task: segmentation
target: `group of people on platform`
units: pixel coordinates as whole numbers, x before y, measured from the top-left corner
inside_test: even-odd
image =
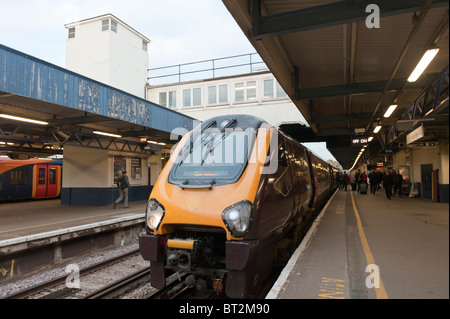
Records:
[[[398,170],[388,170],[384,172],[372,170],[368,175],[365,171],[358,170],[349,174],[345,171],[336,173],[336,182],[338,188],[346,191],[349,184],[351,185],[352,189],[360,192],[362,182],[370,185],[370,191],[373,195],[377,191],[381,190],[381,187],[385,188],[386,196],[389,200],[398,193],[400,198],[402,194],[402,189],[403,177]]]

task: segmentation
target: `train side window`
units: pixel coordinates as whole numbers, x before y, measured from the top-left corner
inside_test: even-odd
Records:
[[[56,184],[56,170],[55,168],[51,168],[49,171],[49,184]]]
[[[24,170],[12,170],[10,173],[10,185],[26,185],[28,182],[28,171]]]
[[[45,184],[45,168],[39,168],[38,177],[38,184],[42,185]]]

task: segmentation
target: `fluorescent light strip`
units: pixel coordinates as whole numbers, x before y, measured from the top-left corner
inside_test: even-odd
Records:
[[[440,49],[437,48],[433,49],[427,50],[413,71],[407,80],[409,82],[415,82],[420,76],[428,66],[437,54],[439,50]]]
[[[371,142],[373,140],[373,136],[371,136],[368,138],[368,142]]]
[[[381,126],[376,126],[373,132],[376,133],[378,133],[381,128]]]
[[[122,137],[121,135],[109,133],[98,131],[93,131],[94,134],[102,135],[106,136],[119,138]]]
[[[36,120],[25,118],[14,116],[9,115],[5,114],[0,114],[0,117],[12,120],[25,122],[42,125],[46,125],[50,124],[48,122]]]
[[[148,140],[147,143],[159,145],[165,146],[167,144],[165,143],[153,141]]]
[[[391,115],[397,107],[397,105],[395,104],[391,105],[390,105],[386,112],[385,111],[384,117],[387,118],[391,116]]]

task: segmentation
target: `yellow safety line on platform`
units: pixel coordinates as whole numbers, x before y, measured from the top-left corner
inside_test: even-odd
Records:
[[[375,264],[375,260],[372,254],[366,237],[363,228],[362,224],[355,202],[352,191],[351,194],[352,203],[355,214],[356,219],[359,232],[359,235],[362,246],[366,259],[368,265],[373,264]],[[385,289],[384,284],[382,280],[380,275],[379,281],[380,283],[380,287],[378,288],[374,287],[377,299],[388,299],[388,295]]]
[[[32,226],[21,228],[14,229],[2,231],[0,231],[0,235],[1,234],[9,232],[22,230],[36,228],[54,225],[69,222],[82,220],[105,216],[114,215],[131,212],[133,211],[144,210],[141,208],[137,209],[127,210],[126,211],[118,212],[111,213],[85,217],[81,218],[73,219],[57,222],[39,225]]]

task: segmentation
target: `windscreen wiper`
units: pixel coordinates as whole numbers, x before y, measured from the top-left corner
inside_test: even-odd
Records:
[[[217,184],[215,180],[211,180],[209,184],[189,184],[189,180],[186,180],[181,184],[179,186],[182,190],[187,189],[206,189],[212,190],[213,185]]]
[[[202,166],[205,160],[213,149],[221,142],[219,141],[213,144],[213,141],[215,140],[211,140],[206,151],[203,156],[201,164]],[[221,140],[224,140],[225,138],[225,130],[233,125],[236,121],[236,119],[233,119],[229,122],[221,129],[220,134],[222,135]]]
[[[199,132],[196,136],[192,136],[190,139],[190,142],[189,151],[183,154],[183,158],[180,161],[178,165],[181,165],[189,154],[191,154],[194,149],[200,144],[201,144],[202,138],[201,133],[202,135],[204,131],[208,129],[214,125],[216,125],[216,121],[215,120],[211,122],[202,129],[200,133]],[[194,146],[194,142],[198,135],[200,135],[200,141]]]

